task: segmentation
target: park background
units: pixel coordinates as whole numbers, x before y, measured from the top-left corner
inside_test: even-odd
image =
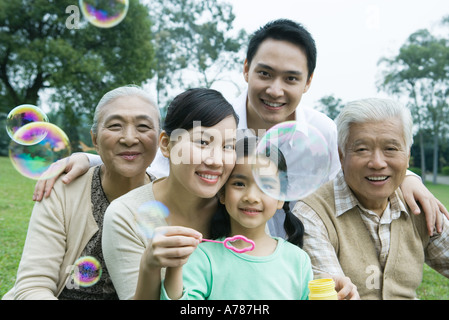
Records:
[[[414,145],[412,150],[411,169],[422,177],[431,191],[449,208],[449,186],[444,184],[449,175],[449,8],[446,0],[270,0],[131,0],[126,18],[117,26],[107,29],[95,28],[81,16],[77,18],[67,7],[79,5],[76,0],[26,0],[16,1],[0,0],[0,298],[13,285],[25,238],[33,203],[31,199],[35,181],[24,177],[14,170],[8,158],[9,137],[4,129],[6,116],[14,107],[26,103],[37,105],[45,111],[51,122],[63,129],[69,137],[73,151],[93,152],[89,133],[94,107],[103,94],[115,87],[132,83],[143,86],[155,97],[163,115],[172,97],[190,87],[209,87],[219,90],[231,101],[245,89],[242,70],[248,36],[271,19],[288,18],[302,23],[313,35],[317,43],[318,61],[311,88],[300,104],[321,110],[334,120],[344,102],[374,96],[398,99],[409,107],[414,117],[415,127]],[[425,267],[425,277],[419,292],[421,299],[449,299],[449,280]]]

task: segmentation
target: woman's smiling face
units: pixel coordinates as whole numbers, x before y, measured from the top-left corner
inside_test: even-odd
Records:
[[[105,169],[119,175],[126,177],[131,177],[142,174],[154,159],[158,148],[159,116],[157,109],[147,101],[137,96],[123,96],[115,99],[107,104],[101,111],[98,122],[98,132],[92,135],[93,143],[105,166]]]
[[[170,176],[175,177],[184,188],[188,190],[193,194],[202,198],[211,198],[215,196],[227,180],[235,165],[235,154],[236,122],[234,117],[228,116],[217,124],[211,127],[196,126],[192,129],[188,130],[178,130],[171,135],[166,154],[170,159]]]

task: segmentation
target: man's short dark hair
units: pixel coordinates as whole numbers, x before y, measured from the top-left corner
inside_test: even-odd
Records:
[[[246,58],[249,66],[261,43],[267,39],[271,39],[289,42],[297,46],[302,50],[303,50],[307,58],[308,76],[308,80],[314,72],[316,66],[317,52],[315,42],[310,33],[300,24],[291,20],[285,19],[279,19],[270,22],[256,31],[252,36],[248,46],[247,54]]]

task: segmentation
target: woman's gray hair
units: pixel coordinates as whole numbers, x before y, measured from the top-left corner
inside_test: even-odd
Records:
[[[150,95],[144,90],[140,86],[134,85],[128,85],[126,86],[119,87],[108,92],[102,97],[96,107],[94,115],[93,123],[91,129],[93,134],[96,135],[98,131],[98,122],[100,113],[104,106],[110,103],[114,100],[120,97],[129,96],[138,96],[149,102],[157,111],[158,115],[158,119],[159,131],[161,127],[161,118],[159,109],[157,105],[154,101],[151,95]]]
[[[355,123],[376,122],[381,122],[391,118],[397,118],[402,121],[403,129],[403,135],[406,145],[407,150],[409,151],[413,142],[413,122],[410,110],[400,103],[394,100],[378,98],[370,98],[351,102],[345,105],[338,116],[335,121],[337,126],[338,136],[338,145],[342,153],[345,154],[347,144],[349,136],[350,125]]]

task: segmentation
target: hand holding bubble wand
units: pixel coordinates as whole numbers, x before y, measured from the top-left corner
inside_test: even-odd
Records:
[[[229,237],[227,238],[222,241],[206,239],[202,239],[202,241],[218,243],[223,243],[224,247],[237,253],[243,253],[248,251],[252,251],[255,247],[255,245],[254,241],[249,239],[242,235],[235,235],[237,236]],[[232,242],[237,240],[241,240],[245,242],[250,244],[250,246],[239,249],[229,244],[229,242]]]
[[[169,211],[167,207],[162,203],[157,201],[150,201],[145,203],[140,206],[135,217],[137,224],[139,228],[147,239],[153,238],[155,228],[158,226],[167,225],[165,220],[169,215]],[[255,246],[255,242],[251,240],[242,235],[238,235],[226,238],[222,241],[206,239],[202,239],[202,241],[207,242],[222,243],[224,247],[237,253],[242,253],[253,250]],[[251,245],[241,249],[232,246],[230,242],[241,240]]]

